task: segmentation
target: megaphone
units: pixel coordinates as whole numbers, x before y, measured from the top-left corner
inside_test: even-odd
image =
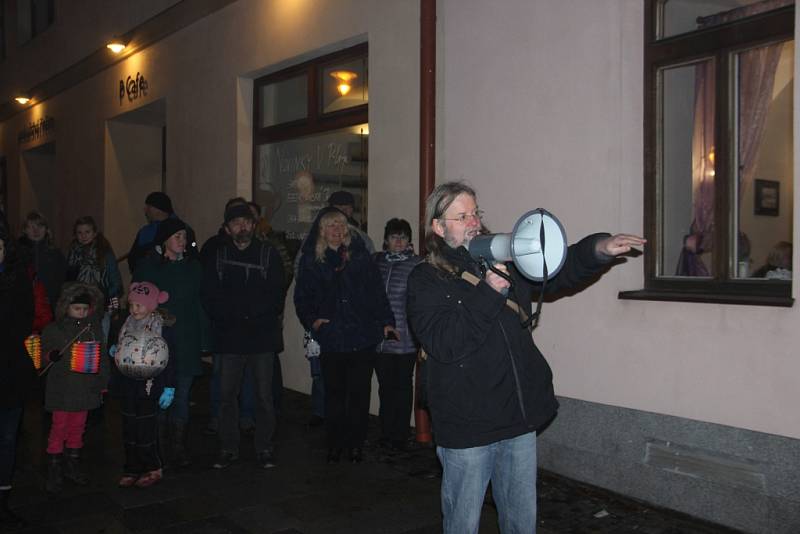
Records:
[[[547,280],[551,279],[560,271],[565,261],[568,247],[565,230],[559,220],[544,209],[539,208],[528,212],[519,218],[510,234],[491,234],[475,236],[469,243],[468,251],[473,258],[486,261],[490,264],[512,261],[520,272],[528,279],[539,282],[545,281],[545,268]]]

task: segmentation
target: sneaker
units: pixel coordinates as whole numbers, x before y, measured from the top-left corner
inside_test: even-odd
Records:
[[[213,468],[218,469],[223,469],[228,467],[239,459],[239,454],[227,451],[221,451],[217,459],[212,466]]]
[[[260,466],[265,469],[271,468],[276,466],[275,459],[272,450],[265,450],[257,453],[257,460]]]
[[[144,474],[136,480],[135,485],[136,487],[143,488],[149,487],[155,484],[161,480],[163,475],[161,469],[157,469]]]
[[[138,476],[134,475],[123,475],[120,479],[118,483],[118,487],[123,488],[129,488],[134,486],[138,479]]]

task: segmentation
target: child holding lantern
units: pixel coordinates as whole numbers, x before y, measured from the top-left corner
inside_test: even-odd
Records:
[[[48,493],[60,493],[64,477],[78,485],[86,485],[89,479],[80,469],[79,462],[88,411],[101,405],[101,392],[107,385],[110,367],[107,358],[102,357],[105,351],[102,343],[103,333],[96,311],[104,306],[103,292],[91,285],[77,282],[64,285],[55,312],[55,321],[44,329],[41,340],[42,352],[49,362],[45,398],[45,409],[52,412],[52,424],[48,439],[48,469],[46,487]]]

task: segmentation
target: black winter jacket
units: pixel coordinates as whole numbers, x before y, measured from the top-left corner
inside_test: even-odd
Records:
[[[384,290],[381,276],[362,241],[355,232],[350,232],[349,260],[343,263],[341,253],[345,251],[344,244],[339,252],[327,249],[324,263],[317,261],[315,251],[320,217],[336,208],[326,208],[321,210],[305,242],[299,264],[294,296],[296,312],[300,321],[320,345],[323,352],[349,352],[374,348],[383,338],[383,330],[386,325],[395,325],[395,320]],[[319,318],[329,319],[329,323],[322,324],[318,330],[313,330],[312,324]]]
[[[465,448],[482,446],[537,430],[555,416],[558,406],[553,390],[551,369],[535,344],[528,329],[521,326],[521,318],[505,304],[507,298],[482,281],[475,286],[459,277],[464,270],[479,274],[478,265],[463,246],[455,249],[445,246],[445,256],[457,269],[457,273],[448,273],[428,263],[419,264],[409,276],[407,316],[413,331],[427,353],[428,383],[427,397],[437,444],[449,448]],[[546,284],[547,293],[574,287],[600,271],[613,258],[598,258],[594,251],[596,242],[609,234],[594,234],[569,247],[565,263],[558,275]],[[508,266],[514,284],[509,295],[530,316],[532,301],[542,286],[525,279],[512,264]]]
[[[31,333],[34,314],[34,303],[31,283],[20,263],[7,264],[0,274],[0,408],[20,408],[30,393],[36,377],[33,364],[25,349],[24,340]]]
[[[283,312],[285,298],[284,275],[282,260],[274,247],[255,238],[245,250],[238,250],[231,238],[227,237],[207,258],[204,267],[203,304],[212,322],[212,345],[215,353],[252,354],[283,351],[281,316]]]

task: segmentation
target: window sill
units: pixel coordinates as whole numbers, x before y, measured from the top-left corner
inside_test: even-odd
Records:
[[[731,294],[725,294],[705,292],[673,291],[645,289],[641,290],[619,292],[618,298],[622,300],[638,300],[684,302],[727,304],[782,307],[793,307],[794,299],[790,297],[757,295]]]

